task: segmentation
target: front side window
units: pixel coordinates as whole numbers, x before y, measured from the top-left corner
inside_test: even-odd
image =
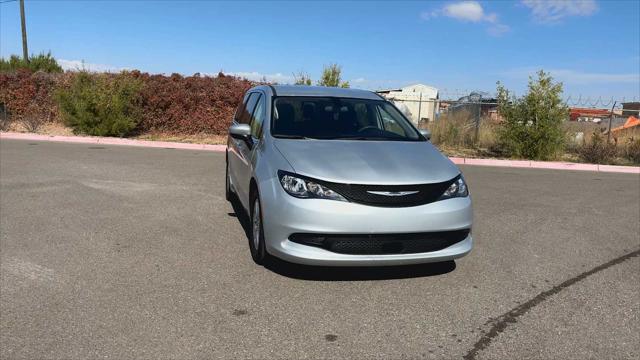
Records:
[[[380,117],[382,120],[382,124],[385,130],[396,134],[403,137],[408,135],[405,129],[400,125],[396,119],[400,116],[395,108],[387,104],[387,106],[383,106],[378,108],[380,112]]]
[[[238,123],[245,124],[249,124],[251,120],[251,115],[260,94],[256,93],[250,93],[244,102],[239,107],[236,112],[235,119]]]
[[[322,97],[277,97],[274,101],[273,119],[271,132],[274,137],[293,138],[308,138],[332,140],[377,140],[400,141],[422,141],[423,139],[414,127],[387,101],[378,100]]]
[[[262,134],[262,126],[265,116],[265,103],[264,96],[260,95],[255,109],[253,112],[251,119],[251,135],[255,138],[259,139]]]

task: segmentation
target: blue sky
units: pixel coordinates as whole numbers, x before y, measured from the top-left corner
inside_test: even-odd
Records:
[[[435,86],[445,92],[455,93],[473,90],[495,91],[495,83],[499,80],[518,92],[524,91],[528,75],[541,68],[549,71],[565,84],[565,95],[640,98],[640,1],[555,1],[549,0],[495,1],[471,1],[303,2],[133,1],[46,1],[26,0],[28,38],[30,52],[51,51],[67,67],[76,67],[81,60],[95,70],[128,68],[160,73],[216,73],[220,70],[253,78],[263,76],[281,82],[290,82],[294,72],[306,71],[316,80],[324,64],[336,62],[343,66],[343,77],[355,87],[371,89],[393,87],[419,82]],[[0,55],[21,54],[19,7],[17,2],[0,3]]]

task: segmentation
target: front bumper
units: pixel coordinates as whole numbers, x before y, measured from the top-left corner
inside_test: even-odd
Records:
[[[299,244],[288,240],[290,235],[296,233],[341,234],[388,234],[449,231],[472,228],[472,210],[470,197],[449,199],[419,206],[399,208],[377,207],[353,203],[319,199],[299,199],[291,196],[285,192],[275,178],[260,185],[260,193],[263,210],[263,225],[267,251],[272,255],[291,262],[309,265],[342,266],[370,266],[399,265],[446,261],[462,257],[471,251],[473,242],[471,233],[463,240],[441,250],[422,253],[371,255],[357,255],[337,253],[317,247]]]

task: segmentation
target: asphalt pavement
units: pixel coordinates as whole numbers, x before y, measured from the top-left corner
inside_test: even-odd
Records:
[[[470,255],[454,262],[390,268],[312,268],[275,261],[265,268],[251,262],[245,230],[246,215],[224,200],[224,153],[117,146],[2,140],[0,146],[0,359],[33,358],[319,358],[614,359],[638,359],[640,355],[640,175],[630,174],[482,167],[461,167],[473,195],[475,215],[475,248]]]

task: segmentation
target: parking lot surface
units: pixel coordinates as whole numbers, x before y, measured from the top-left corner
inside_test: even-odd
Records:
[[[0,358],[422,358],[519,359],[591,358],[637,359],[640,355],[640,179],[639,175],[510,168],[461,167],[473,195],[475,213],[474,252],[455,262],[391,268],[310,268],[277,261],[264,268],[252,263],[245,233],[246,215],[224,200],[224,153],[182,150],[2,140],[0,149]]]

